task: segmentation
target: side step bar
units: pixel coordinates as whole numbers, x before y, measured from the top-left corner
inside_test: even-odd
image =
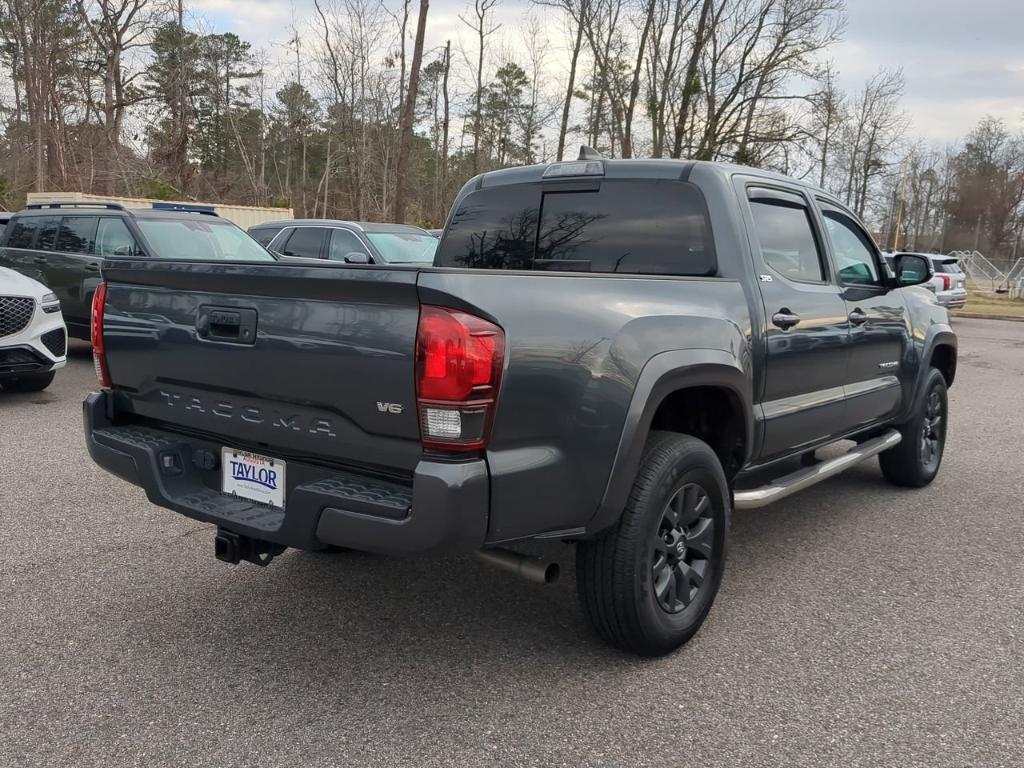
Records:
[[[756,509],[785,498],[836,475],[853,466],[898,444],[902,437],[898,431],[890,430],[880,436],[859,444],[843,455],[806,468],[801,469],[758,488],[736,492],[734,496],[734,509]]]

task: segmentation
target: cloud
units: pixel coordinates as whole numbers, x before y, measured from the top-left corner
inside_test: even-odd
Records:
[[[1013,127],[1024,128],[1024,51],[1020,43],[1020,32],[1024,27],[1024,0],[971,0],[969,6],[961,0],[847,0],[848,24],[844,41],[826,52],[836,62],[843,88],[854,93],[879,67],[902,68],[907,85],[902,106],[912,119],[912,132],[939,143],[958,140],[986,113],[1002,117]],[[283,61],[287,55],[282,47],[291,36],[292,16],[310,51],[317,45],[312,0],[294,0],[293,4],[272,0],[194,0],[190,7],[214,31],[231,31]],[[541,15],[550,44],[547,67],[554,81],[564,80],[567,59],[559,17],[523,0],[501,0],[493,11],[493,20],[501,29],[488,40],[487,52],[492,64],[507,56],[518,57],[522,49],[521,24],[527,12]],[[431,3],[427,31],[427,62],[450,38],[456,67],[475,55],[476,43],[472,30],[458,17],[472,18],[471,5],[463,0],[435,0]],[[466,82],[458,90],[472,88]]]

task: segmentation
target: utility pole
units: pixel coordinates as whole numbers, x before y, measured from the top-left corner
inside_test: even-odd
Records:
[[[901,172],[901,177],[899,189],[899,194],[897,218],[893,242],[893,252],[898,251],[899,245],[899,236],[902,223],[905,199],[906,173],[909,157],[904,162]]]

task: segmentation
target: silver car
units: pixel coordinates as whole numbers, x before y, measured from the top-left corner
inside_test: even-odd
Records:
[[[931,279],[922,286],[935,293],[939,304],[949,309],[958,309],[963,307],[967,302],[966,276],[960,267],[956,258],[941,254],[925,253],[914,253],[927,259],[930,265]],[[891,270],[894,257],[899,254],[912,252],[901,251],[893,253],[884,253]]]

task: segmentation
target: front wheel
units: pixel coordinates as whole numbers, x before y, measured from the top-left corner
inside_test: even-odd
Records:
[[[648,441],[635,483],[618,524],[594,540],[577,544],[577,585],[582,608],[600,635],[611,644],[642,655],[657,656],[671,652],[695,635],[709,612],[721,582],[731,501],[728,485],[718,457],[707,444],[692,436],[654,431]]]
[[[37,392],[46,389],[52,382],[55,376],[55,372],[52,371],[40,374],[23,374],[14,379],[8,380],[2,383],[3,388],[13,391],[20,392]]]
[[[924,394],[919,401],[911,418],[899,428],[902,438],[900,443],[879,455],[879,461],[883,474],[889,482],[899,486],[919,488],[928,485],[937,475],[942,461],[947,431],[948,411],[947,387],[942,372],[932,367],[925,382]]]

